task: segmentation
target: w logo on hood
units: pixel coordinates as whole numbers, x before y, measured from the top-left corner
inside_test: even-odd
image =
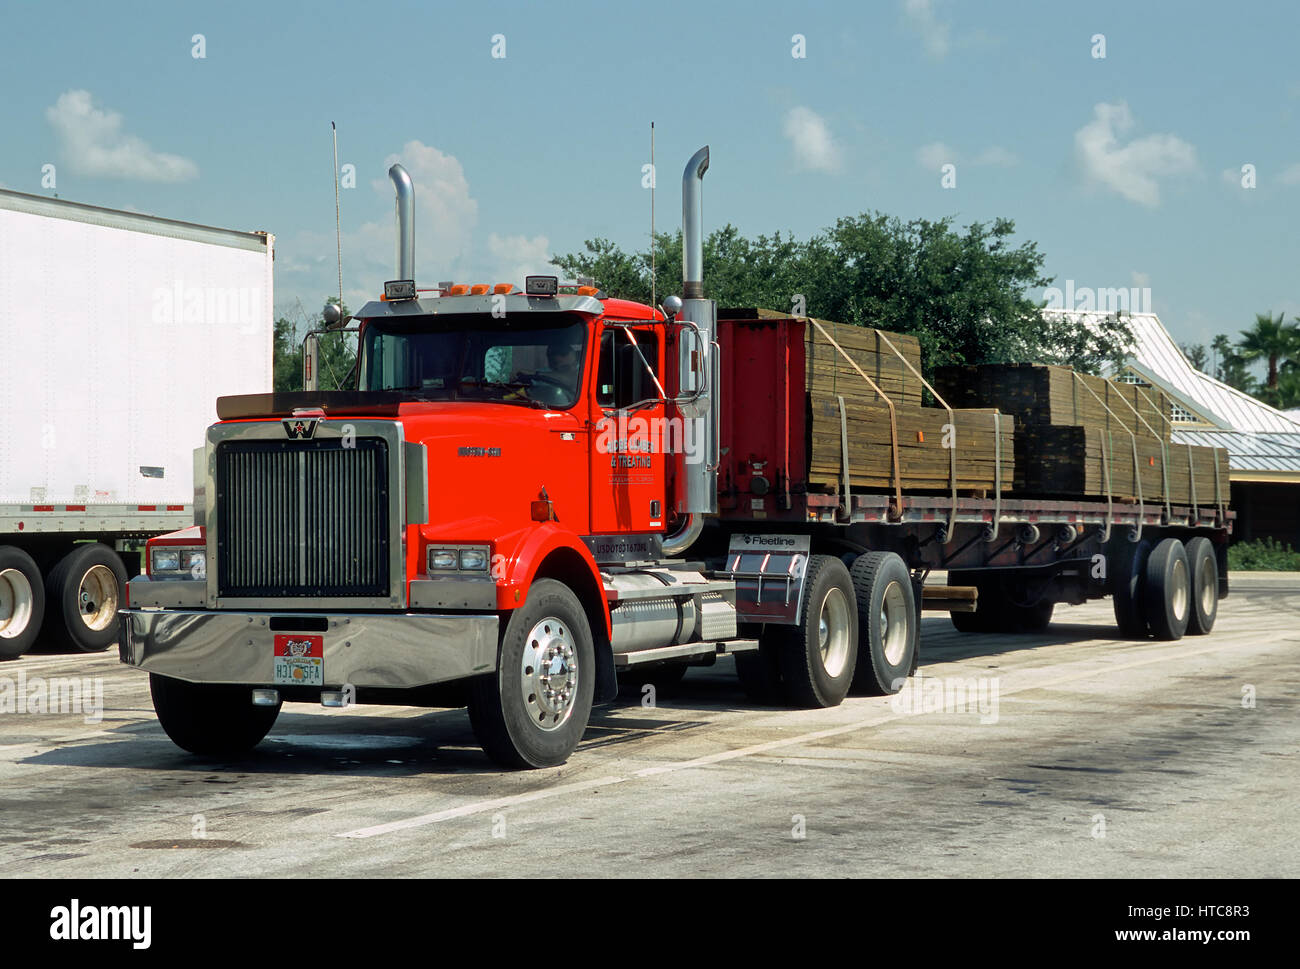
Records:
[[[314,419],[287,419],[282,421],[287,435],[290,439],[312,439],[318,420]]]

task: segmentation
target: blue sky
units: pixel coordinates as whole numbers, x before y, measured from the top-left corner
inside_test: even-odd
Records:
[[[393,275],[392,193],[384,172],[394,157],[411,169],[417,191],[417,274],[421,282],[513,280],[597,235],[637,248],[648,234],[649,197],[640,180],[656,122],[659,228],[680,224],[680,168],[697,146],[712,145],[704,213],[709,229],[729,220],[749,235],[782,230],[804,237],[844,216],[875,209],[906,218],[955,216],[959,224],[1006,216],[1047,254],[1047,273],[1081,288],[1149,287],[1152,305],[1179,340],[1201,341],[1248,326],[1257,311],[1300,313],[1300,60],[1294,55],[1300,9],[1295,3],[1099,2],[1068,4],[1011,0],[871,0],[855,3],[590,3],[8,4],[3,17],[7,82],[0,104],[0,186],[43,195],[42,165],[54,164],[59,197],[231,228],[269,230],[277,235],[277,306],[316,306],[337,287],[330,121],[339,123],[340,163],[356,166],[356,187],[342,191],[345,293],[354,307]],[[956,165],[956,188],[940,185],[944,164]],[[1242,187],[1242,165],[1254,165],[1255,188]],[[792,57],[795,34],[804,36],[806,57]],[[494,35],[503,35],[505,57],[493,57]],[[1105,58],[1095,57],[1095,34],[1105,35]],[[195,34],[203,34],[204,58],[193,57]]]

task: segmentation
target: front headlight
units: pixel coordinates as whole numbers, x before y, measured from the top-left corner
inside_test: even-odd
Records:
[[[206,577],[206,547],[161,546],[151,549],[150,575],[172,578],[189,578],[200,579]]]
[[[490,546],[440,546],[427,548],[427,570],[430,574],[442,572],[484,572],[488,569],[490,554]]]

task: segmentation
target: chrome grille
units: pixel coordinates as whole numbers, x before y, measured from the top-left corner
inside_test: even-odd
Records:
[[[357,439],[345,447],[340,439],[303,441],[227,441],[216,448],[216,494],[218,595],[225,597],[310,597],[387,596],[389,592],[389,495],[387,443],[378,439]]]

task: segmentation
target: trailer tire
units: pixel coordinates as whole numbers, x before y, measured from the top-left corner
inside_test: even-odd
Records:
[[[91,542],[77,545],[59,560],[46,578],[46,626],[50,641],[55,647],[83,652],[101,652],[117,642],[119,632],[117,614],[124,601],[123,591],[127,580],[125,567],[115,551],[102,543]]]
[[[24,550],[11,546],[0,546],[0,660],[17,658],[30,649],[35,643],[42,626],[45,609],[45,593],[40,570],[34,560]]]
[[[590,719],[596,676],[594,644],[586,613],[574,592],[556,579],[539,579],[531,585],[524,605],[511,611],[500,640],[496,673],[475,679],[470,686],[468,709],[475,735],[487,756],[504,767],[529,769],[562,765],[579,745]]]
[[[919,643],[919,624],[914,589],[910,573],[901,557],[892,552],[867,552],[856,559],[850,572],[855,592],[859,635],[857,667],[852,686],[854,694],[885,695],[897,694],[912,671]]]
[[[778,650],[786,699],[791,705],[810,708],[836,707],[848,694],[854,678],[858,652],[858,611],[855,605],[855,587],[848,569],[838,557],[827,555],[812,555],[809,560],[804,581],[800,623],[783,627],[784,641]]]
[[[976,612],[948,612],[952,623],[960,633],[988,633],[994,631],[993,612],[991,608],[991,596],[988,590],[988,583],[977,573],[967,571],[949,570],[947,583],[952,586],[975,586],[978,591]]]
[[[782,679],[780,651],[783,647],[783,626],[765,625],[759,636],[759,649],[735,653],[736,672],[742,689],[750,701],[759,705],[774,706],[785,702],[785,692]]]
[[[1203,536],[1192,537],[1185,545],[1192,585],[1192,608],[1190,612],[1187,633],[1191,635],[1206,635],[1210,633],[1216,621],[1219,586],[1218,563],[1214,544]]]
[[[254,706],[251,701],[251,687],[220,684],[196,684],[156,674],[150,674],[150,691],[158,721],[167,735],[178,747],[197,755],[232,755],[249,751],[263,739],[276,722],[282,703],[272,707]]]
[[[1145,602],[1147,623],[1152,634],[1157,640],[1174,641],[1181,639],[1186,632],[1192,607],[1192,586],[1187,554],[1181,541],[1172,537],[1161,540],[1150,554],[1146,565]]]
[[[1114,581],[1112,594],[1114,614],[1122,638],[1143,639],[1148,636],[1148,626],[1143,603],[1144,599],[1146,567],[1151,549],[1150,542],[1144,539],[1134,543],[1127,543],[1121,552],[1113,556]]]

